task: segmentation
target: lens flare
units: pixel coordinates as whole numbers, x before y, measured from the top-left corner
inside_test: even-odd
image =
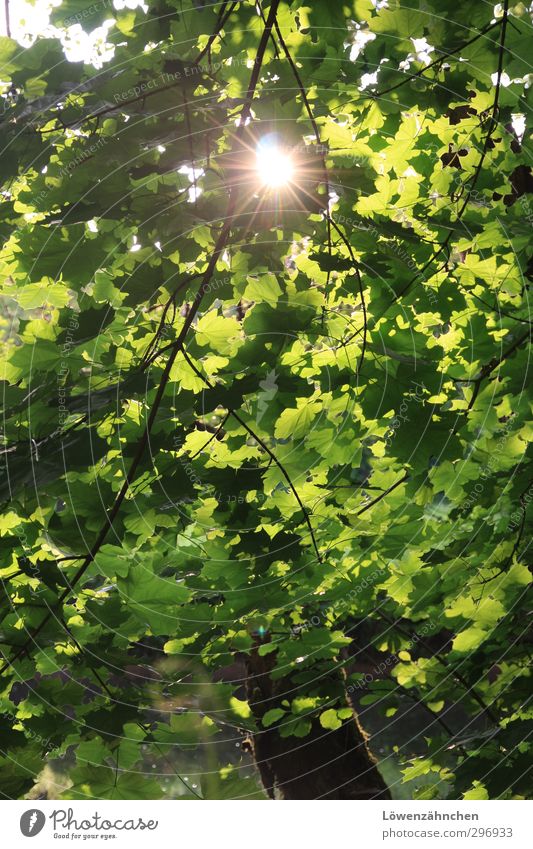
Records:
[[[294,172],[294,167],[290,157],[285,151],[275,144],[271,142],[261,142],[257,145],[256,154],[256,171],[263,186],[278,189],[288,185],[292,180]]]

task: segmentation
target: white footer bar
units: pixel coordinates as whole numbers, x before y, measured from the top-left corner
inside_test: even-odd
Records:
[[[533,845],[533,801],[443,802],[328,802],[304,801],[292,803],[252,801],[210,801],[205,803],[184,801],[34,801],[4,801],[2,809],[2,835],[5,846],[41,849],[75,844],[127,848],[156,846],[160,849],[237,849],[284,849],[338,845],[346,848],[400,847],[446,849],[450,847],[506,847],[510,849],[530,849]]]

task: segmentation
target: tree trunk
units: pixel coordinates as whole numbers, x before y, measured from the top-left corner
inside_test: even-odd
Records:
[[[323,728],[317,717],[306,716],[312,727],[306,737],[281,737],[278,723],[255,733],[252,738],[253,754],[265,789],[271,798],[286,799],[389,799],[390,794],[377,768],[375,760],[368,747],[367,738],[352,707],[352,716],[344,720],[339,728],[332,730]],[[268,710],[282,707],[282,700],[294,698],[301,686],[289,677],[273,680],[270,674],[275,664],[275,651],[261,657],[255,647],[247,658],[247,699],[259,726]],[[340,672],[336,671],[317,683],[330,689],[333,675],[340,690],[344,691],[344,683]]]

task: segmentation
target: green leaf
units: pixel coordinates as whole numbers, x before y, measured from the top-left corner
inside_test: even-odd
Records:
[[[275,276],[269,272],[256,277],[247,277],[248,282],[244,292],[244,297],[249,300],[266,303],[273,307],[277,304],[278,299],[282,291],[280,286]]]
[[[273,708],[266,712],[262,719],[262,725],[265,727],[269,727],[275,723],[285,715],[286,711],[282,709],[278,708]]]
[[[335,730],[341,727],[342,723],[337,714],[337,711],[333,709],[329,709],[320,714],[319,720],[322,727],[331,730]]]
[[[210,312],[199,320],[196,326],[196,339],[198,344],[203,347],[208,346],[213,350],[221,354],[230,354],[234,353],[240,343],[241,332],[238,322],[234,319],[228,318],[218,315],[214,312]]]
[[[456,636],[453,641],[452,647],[455,651],[462,652],[469,652],[479,647],[486,637],[486,632],[480,628],[476,627],[471,627],[466,629]]]
[[[124,604],[133,612],[138,620],[143,623],[155,634],[169,634],[175,629],[178,621],[181,606],[189,600],[190,592],[185,586],[178,584],[174,580],[156,575],[148,565],[142,562],[128,572],[127,577],[118,579],[118,584]]]
[[[308,399],[299,399],[299,404],[297,408],[286,409],[281,415],[276,423],[275,430],[275,434],[276,438],[284,439],[291,438],[298,439],[305,435],[310,429],[312,423],[316,417],[320,407],[318,402]]]

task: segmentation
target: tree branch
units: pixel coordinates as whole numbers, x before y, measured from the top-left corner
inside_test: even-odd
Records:
[[[273,462],[277,465],[286,480],[302,511],[309,531],[318,561],[322,564],[323,560],[318,548],[315,535],[310,521],[308,512],[303,503],[286,469],[266,443],[252,429],[236,411],[232,409],[228,409],[228,414],[235,418],[257,442],[270,457]],[[195,373],[199,377],[207,384],[209,388],[214,388],[209,380],[196,366],[189,356],[185,349],[182,349],[184,357],[191,368]]]
[[[149,441],[150,435],[171,374],[172,367],[178,354],[182,350],[184,340],[208,288],[218,260],[225,248],[231,228],[236,206],[236,194],[232,193],[229,200],[224,225],[218,238],[192,305],[185,319],[178,337],[173,344],[152,404],[147,423],[139,442],[128,472],[95,542],[75,574],[67,589],[58,597],[57,604],[64,602],[75,586],[83,576],[103,545],[133,481]],[[273,0],[270,7],[266,25],[259,42],[256,61],[251,76],[244,105],[241,114],[241,120],[235,137],[239,140],[245,131],[246,120],[250,115],[252,102],[256,89],[267,43],[273,28],[280,0]],[[10,661],[6,661],[0,669],[0,675],[14,662],[26,653],[30,645],[50,620],[52,614],[48,613],[37,627],[33,630],[24,644]]]

